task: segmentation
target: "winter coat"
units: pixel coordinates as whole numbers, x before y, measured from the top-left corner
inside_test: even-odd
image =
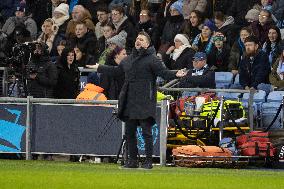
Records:
[[[86,24],[87,28],[91,31],[95,33],[95,26],[92,20],[92,18],[90,12],[87,10],[85,10],[84,13],[84,15],[81,21],[79,22],[82,22]],[[77,35],[75,35],[75,30],[77,23],[78,22],[75,22],[72,18],[68,23],[65,35],[67,39],[73,38]]]
[[[272,69],[270,74],[269,77],[270,83],[274,86],[272,87],[282,88],[283,90],[284,86],[284,80],[280,78],[280,77],[277,72],[278,66],[279,66],[280,58],[278,58],[274,63],[272,66]]]
[[[77,96],[76,100],[90,100],[105,101],[107,100],[106,96],[102,93],[104,90],[104,89],[100,87],[90,83],[87,83],[83,91]]]
[[[174,38],[177,34],[181,33],[182,26],[184,22],[184,19],[182,15],[177,15],[179,16],[171,16],[169,20],[166,23],[164,27],[163,32],[161,38],[161,46],[160,44],[159,52],[166,52],[166,51],[168,48],[173,43],[174,39]]]
[[[128,20],[127,16],[126,16],[124,17],[123,17],[121,22],[117,24],[114,24],[116,28],[116,33],[119,34],[123,29],[127,34],[125,47],[126,46],[126,51],[130,52],[131,50],[134,46],[135,40],[137,36],[135,29],[135,28],[132,23]]]
[[[183,14],[184,18],[188,18],[193,10],[197,10],[203,13],[205,12],[207,4],[207,0],[184,0],[183,5]]]
[[[212,49],[213,45],[213,40],[211,36],[210,37],[207,41],[202,41],[202,35],[200,34],[198,34],[195,38],[192,43],[192,46],[198,49],[198,51],[202,52],[206,52],[204,53],[209,54]]]
[[[123,86],[124,82],[124,75],[116,76],[110,76],[106,74],[101,74],[100,77],[100,86],[104,89],[104,93],[106,97],[110,100],[118,100],[120,92]],[[109,57],[108,57],[106,61],[105,65],[112,66],[117,66],[117,65],[114,60]]]
[[[215,72],[207,66],[204,70],[202,75],[196,75],[192,76],[192,73],[196,71],[193,69],[189,71],[185,77],[181,79],[179,86],[179,87],[184,88],[209,88],[213,89],[216,87],[215,80]]]
[[[219,28],[218,28],[216,32],[221,32],[226,38],[226,43],[230,45],[231,47],[237,38],[239,34],[239,28],[238,26],[234,24],[234,18],[231,16],[229,16],[225,21],[223,25]]]
[[[7,19],[15,14],[16,7],[18,3],[17,1],[19,0],[1,0],[0,3],[0,15],[2,15],[4,21],[7,20]]]
[[[235,23],[240,26],[245,26],[246,24],[245,16],[247,12],[251,9],[252,9],[255,4],[259,3],[259,0],[234,0],[230,1],[231,6],[227,13],[229,16],[233,16],[235,20]]]
[[[230,52],[229,59],[228,70],[230,71],[234,70],[238,70],[239,68],[239,63],[241,59],[241,57],[243,54],[243,53],[245,50],[244,44],[241,42],[240,37],[233,45]]]
[[[272,13],[276,18],[278,20],[283,20],[284,18],[284,1],[282,0],[274,0],[274,2],[272,8]]]
[[[251,61],[249,57],[245,57],[240,61],[239,72],[239,78],[241,86],[244,88],[247,86],[249,87],[253,87],[256,89],[259,84],[264,83],[269,83],[270,65],[268,59],[268,57],[266,53],[262,51],[259,51],[256,56]]]
[[[30,63],[28,63],[26,67],[27,75],[28,75],[32,72],[37,73],[35,80],[29,79],[28,82],[27,86],[29,95],[34,97],[35,98],[53,98],[54,96],[54,89],[56,85],[58,77],[56,66],[52,63],[50,61],[49,57],[47,56],[42,55],[40,59],[38,60],[33,59]]]
[[[197,35],[201,33],[203,25],[203,24],[198,25],[200,26],[194,27],[192,26],[189,20],[187,21],[185,21],[182,26],[182,30],[181,28],[183,34],[185,34],[189,37],[189,41],[190,43],[191,44]]]
[[[99,65],[98,72],[107,74],[112,75],[120,75],[125,74],[125,81],[120,94],[119,99],[118,112],[118,116],[120,119],[125,121],[129,119],[146,119],[150,117],[155,118],[156,112],[156,91],[157,93],[156,82],[157,76],[163,77],[163,78],[168,80],[176,78],[176,71],[169,71],[162,62],[155,54],[156,54],[154,47],[150,47],[147,49],[133,50],[132,54],[122,61],[119,65],[115,67],[111,66]]]
[[[70,41],[73,46],[77,45],[85,50],[86,54],[93,55],[91,56],[97,57],[98,55],[97,43],[95,34],[91,31],[89,31],[81,38],[77,38],[77,37]]]
[[[93,56],[88,54],[83,54],[81,59],[77,61],[77,66],[80,67],[86,67],[86,65],[92,65],[96,63],[96,62]]]
[[[172,59],[170,55],[166,55],[164,61],[167,67],[171,70],[177,70],[185,68],[190,69],[194,68],[193,67],[193,63],[192,63],[195,52],[192,48],[187,48],[189,47],[185,48],[178,58],[175,60]]]
[[[142,23],[138,22],[136,26],[136,33],[138,33],[142,31],[144,31],[148,33],[151,38],[151,42],[153,46],[157,49],[159,45],[160,41],[160,38],[158,30],[158,26],[153,22],[149,20],[148,22],[144,23]]]
[[[173,3],[177,1],[178,0],[171,0],[171,2],[169,3],[167,7],[166,6],[166,1],[163,1],[163,2],[157,12],[156,18],[156,22],[158,26],[159,34],[162,34],[164,27],[166,23],[170,18],[171,16],[170,12],[170,8]]]
[[[259,41],[262,46],[266,40],[267,42],[268,38],[268,34],[269,30],[272,25],[272,23],[268,23],[263,26],[258,22],[260,21],[254,21],[250,26],[252,30],[254,35]]]
[[[209,54],[207,58],[207,62],[209,66],[210,67],[214,67],[216,72],[227,72],[228,70],[229,58],[230,54],[230,50],[229,46],[228,46],[224,44],[222,51],[218,51],[218,49],[214,46]]]
[[[27,30],[29,31],[32,38],[35,39],[37,35],[37,26],[35,22],[32,18],[28,17],[18,18],[15,16],[13,17],[8,18],[2,28],[3,32],[4,32],[8,35],[11,35],[13,32],[16,26],[20,24],[24,24]]]
[[[76,64],[75,66],[75,62],[73,66],[73,63],[69,69],[67,66],[64,66],[60,63],[57,64],[58,74],[58,81],[55,90],[55,97],[61,99],[75,99],[77,96],[79,92],[79,84],[80,74]]]
[[[272,45],[270,41],[269,42],[265,42],[263,45],[262,50],[267,53],[267,54],[269,57],[269,62],[272,67],[273,62],[274,63],[281,53],[282,53],[281,48],[279,42],[277,45],[277,43],[273,45]]]
[[[43,0],[25,0],[26,2],[27,12],[29,12],[32,14],[32,18],[34,19],[36,23],[38,28],[41,28],[42,25],[47,18],[51,18],[52,16],[52,3],[51,1]]]

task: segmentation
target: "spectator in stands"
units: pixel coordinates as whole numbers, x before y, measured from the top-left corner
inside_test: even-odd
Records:
[[[259,0],[233,0],[229,3],[233,3],[232,4],[230,8],[227,13],[229,16],[233,16],[235,20],[235,24],[240,25],[238,26],[242,27],[246,25],[245,16],[247,12],[251,9],[252,9],[255,4],[259,3]]]
[[[184,19],[182,13],[182,2],[178,1],[177,1],[171,5],[170,10],[171,17],[169,18],[164,27],[163,32],[161,38],[161,44],[159,48],[159,51],[158,56],[160,57],[164,56],[164,54],[170,46],[171,46],[175,36],[179,33],[181,33],[181,29],[184,22]]]
[[[241,59],[239,69],[239,77],[240,83],[243,88],[247,90],[252,89],[260,89],[259,86],[261,84],[268,84],[269,82],[270,66],[268,57],[266,53],[262,51],[259,47],[259,43],[258,39],[254,36],[250,36],[245,39],[245,54],[243,58]]]
[[[86,67],[86,65],[91,65],[95,63],[95,60],[93,56],[87,53],[87,49],[83,46],[77,45],[74,49],[76,60],[77,66],[80,67]]]
[[[207,0],[184,0],[183,3],[183,14],[184,18],[185,18],[189,17],[191,13],[193,10],[197,10],[201,12],[201,13],[205,13],[206,8],[207,4]],[[182,0],[178,0],[180,1]]]
[[[126,11],[128,11],[130,3],[131,3],[131,0],[112,0],[110,4],[109,2],[109,8],[111,9],[116,6],[119,6],[124,7],[125,11],[125,13],[129,13]]]
[[[251,24],[250,26],[252,29],[254,36],[256,36],[256,37],[260,43],[260,45],[264,45],[263,44],[267,39],[268,41],[268,34],[269,28],[273,25],[271,17],[271,13],[270,12],[266,10],[261,10],[259,16],[259,20],[252,23]]]
[[[131,22],[130,22],[128,18],[125,14],[124,8],[121,6],[114,6],[113,8],[112,6],[111,13],[112,21],[116,29],[116,32],[117,34],[124,30],[127,34],[126,41],[126,50],[129,51],[133,48],[136,35],[135,29]]]
[[[57,61],[58,77],[58,81],[55,90],[55,97],[61,99],[75,99],[79,93],[79,84],[80,74],[78,68],[76,64],[75,53],[73,49],[68,47],[61,51],[63,52],[58,63]]]
[[[126,35],[127,35],[125,31],[121,31],[119,34],[115,35],[107,40],[107,44],[108,46],[100,56],[98,62],[100,64],[105,64],[105,62],[110,53],[118,46],[122,48],[125,48],[126,42]]]
[[[284,37],[284,12],[283,14],[284,10],[284,1],[280,0],[274,0],[274,2],[272,8],[272,13],[275,18],[277,21],[277,25],[280,29],[282,36],[282,40]]]
[[[104,90],[103,88],[99,86],[100,80],[97,74],[98,73],[94,73],[88,76],[90,77],[87,78],[87,82],[86,86],[85,86],[83,91],[78,95],[76,99],[79,100],[89,100],[106,101],[107,99],[107,97],[103,94]]]
[[[46,44],[48,46],[48,50],[51,57],[56,57],[56,47],[57,47],[54,40],[56,35],[58,31],[58,27],[55,23],[53,19],[49,18],[45,20],[41,28],[42,28],[42,32],[40,36],[39,36],[37,40],[38,42],[42,42]],[[54,50],[53,51],[53,52],[50,51]]]
[[[214,72],[226,72],[228,71],[228,67],[230,52],[230,48],[227,43],[226,41],[226,37],[221,33],[217,32],[213,37],[213,41],[214,45],[211,51],[208,56],[207,60],[208,64],[211,68],[212,69],[216,71]]]
[[[148,0],[138,0],[140,1],[135,0],[131,0],[129,12],[129,19],[130,19],[132,23],[137,24],[135,23],[139,22],[140,18],[140,14],[141,10],[146,10],[150,9],[148,7]]]
[[[204,19],[204,18],[201,12],[197,11],[198,10],[193,10],[190,15],[189,18],[190,19],[186,19],[182,27],[182,33],[186,34],[189,38],[189,42],[192,43],[192,42],[198,34],[200,34],[202,30]]]
[[[237,39],[239,27],[233,23],[235,22],[233,17],[231,16],[227,17],[221,12],[215,12],[214,17],[214,21],[217,28],[216,32],[220,32],[220,33],[224,34],[224,35],[226,39],[226,43],[231,46],[232,46],[236,39]]]
[[[107,10],[108,3],[107,0],[79,0],[79,3],[78,4],[83,6],[91,13],[92,17],[92,22],[96,24],[99,20],[98,21],[97,11],[103,7],[107,7],[103,9],[106,10]]]
[[[103,36],[103,28],[109,21],[110,23],[109,12],[109,11],[107,7],[106,6],[104,7],[98,7],[97,9],[97,13],[96,11],[98,21],[95,27],[95,32],[97,40],[99,40],[99,38]]]
[[[86,49],[86,54],[93,55],[91,56],[97,57],[98,55],[97,43],[95,33],[89,29],[85,23],[84,22],[80,22],[76,24],[75,33],[76,37],[70,41],[72,45],[70,46],[78,46],[78,45]]]
[[[154,14],[158,12],[158,10],[161,5],[163,1],[164,0],[148,0],[148,5],[150,12]]]
[[[34,20],[31,18],[25,15],[26,9],[25,4],[19,4],[21,5],[17,7],[15,14],[15,16],[8,18],[2,28],[2,31],[6,33],[7,35],[11,35],[13,32],[16,26],[20,24],[24,24],[27,30],[29,31],[32,38],[35,39],[37,34],[37,26]]]
[[[75,30],[77,23],[81,22],[85,23],[85,24],[89,30],[95,33],[95,28],[94,24],[91,19],[91,16],[88,10],[87,10],[81,5],[76,5],[73,10],[72,13],[72,18],[68,23],[66,31],[66,35],[65,33],[67,39],[73,38],[76,36],[75,31]]]
[[[216,29],[216,28],[215,24],[211,21],[210,20],[206,20],[204,23],[202,30],[202,32],[196,36],[192,44],[193,49],[197,50],[195,51],[206,52],[206,54],[209,54],[212,49],[213,43],[212,39],[211,38],[213,34],[213,33]]]
[[[118,98],[124,82],[124,75],[118,76],[110,76],[105,74],[101,74],[100,77],[100,85],[103,89],[104,87],[104,93],[106,97],[110,100],[118,100]],[[105,65],[112,66],[118,66],[121,62],[121,61],[127,57],[126,51],[125,49],[118,46],[117,46],[108,57],[106,61]]]
[[[61,41],[60,41],[59,45],[57,47],[57,52],[60,57],[62,53],[62,52],[66,46],[66,42],[67,41],[63,40]]]
[[[277,60],[273,63],[271,72],[269,78],[269,79],[275,90],[284,90],[284,48],[283,43],[280,47],[281,53]]]
[[[159,33],[162,34],[164,27],[166,23],[171,17],[170,9],[171,5],[177,1],[178,0],[164,0],[161,5],[157,12],[156,21],[157,24],[159,29]]]
[[[65,40],[65,34],[67,27],[70,16],[69,15],[69,8],[68,4],[64,3],[59,4],[54,10],[52,19],[53,19],[55,23],[58,28],[58,30],[54,40],[54,43],[57,47],[61,40]],[[55,53],[54,54],[54,49],[51,50],[53,54],[59,55]]]
[[[231,49],[229,60],[228,70],[232,72],[235,75],[239,74],[238,73],[239,65],[239,61],[240,63],[241,58],[245,52],[245,47],[244,43],[245,39],[246,38],[252,35],[252,31],[251,28],[247,27],[245,27],[240,30],[240,37],[236,40]]]
[[[184,88],[214,88],[216,87],[215,80],[215,72],[208,66],[207,61],[206,53],[202,52],[198,52],[194,54],[193,61],[193,69],[189,70],[187,74],[184,78],[182,78],[180,82],[179,87]]]
[[[158,27],[151,19],[151,14],[149,10],[142,9],[140,13],[140,17],[139,21],[136,26],[136,32],[138,33],[142,31],[144,31],[148,33],[150,35],[152,43],[156,49],[159,47],[160,38],[158,31]]]
[[[269,61],[270,65],[272,65],[281,53],[279,45],[280,45],[281,37],[280,29],[276,26],[271,26],[268,32],[268,40],[264,43],[262,48],[264,52],[266,52],[269,57]]]
[[[103,30],[103,36],[99,38],[98,43],[98,50],[99,54],[102,54],[107,47],[107,40],[112,37],[116,34],[115,27],[112,23],[113,22],[108,22],[108,23],[104,25]]]
[[[193,56],[195,52],[190,46],[188,38],[183,34],[177,34],[174,39],[174,46],[171,46],[167,51],[165,56],[164,61],[167,67],[172,70],[177,70],[186,68],[187,69],[191,69],[193,68],[192,61]]]
[[[36,48],[32,55],[31,60],[26,66],[26,70],[28,77],[27,87],[28,91],[28,95],[32,96],[35,98],[54,98],[54,88],[56,85],[58,77],[57,70],[55,65],[51,63],[50,59],[47,45],[43,43],[36,43]]]
[[[248,25],[249,25],[254,22],[257,21],[258,21],[259,17],[260,11],[256,9],[250,9],[247,13],[245,17],[245,19]]]

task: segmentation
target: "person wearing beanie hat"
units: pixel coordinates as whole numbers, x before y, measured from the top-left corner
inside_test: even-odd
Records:
[[[118,34],[114,36],[109,39],[107,39],[107,43],[110,45],[113,45],[118,46],[122,48],[125,48],[126,40],[126,36],[127,36],[126,32],[123,31]]]
[[[65,3],[61,3],[59,6],[54,9],[54,14],[60,13],[64,16],[68,16],[69,19],[69,5]]]
[[[230,49],[229,45],[225,42],[226,40],[225,35],[219,32],[216,32],[212,38],[214,44],[213,47],[208,56],[208,65],[213,69],[216,71],[221,72],[226,72],[228,71],[228,67],[230,54]]]
[[[164,61],[167,67],[172,70],[176,70],[185,68],[190,69],[192,68],[192,58],[194,54],[194,50],[190,46],[188,38],[183,34],[177,34],[174,39],[174,46],[172,46],[168,49],[164,58]]]
[[[256,9],[250,9],[247,13],[245,17],[245,18],[248,23],[251,23],[258,20],[260,11]]]
[[[176,11],[181,15],[184,13],[182,11],[183,5],[182,1],[179,0],[177,1],[171,5],[170,10],[171,11]]]
[[[145,153],[146,157],[144,162],[142,163],[141,167],[145,169],[152,169],[153,167],[152,163],[153,145],[152,126],[157,122],[155,121],[156,115],[156,101],[157,87],[156,85],[157,75],[167,80],[171,80],[177,78],[183,77],[187,74],[185,70],[174,71],[168,70],[160,59],[156,55],[156,51],[154,47],[149,45],[150,43],[146,36],[142,34],[138,34],[135,43],[135,47],[130,55],[126,58],[116,67],[97,64],[89,67],[100,73],[116,76],[125,75],[125,81],[119,96],[118,109],[117,115],[119,119],[125,122],[126,144],[128,147],[128,151],[129,157],[126,163],[123,167],[126,168],[138,168],[139,166],[138,158],[137,139],[136,131],[139,125],[142,129],[142,135],[144,136],[145,146]]]
[[[211,21],[210,20],[206,20],[204,23],[201,33],[197,35],[193,41],[192,45],[195,50],[197,51],[206,52],[208,55],[212,49],[213,44],[213,40],[211,38],[213,34],[213,33],[216,29],[216,28],[215,24]]]

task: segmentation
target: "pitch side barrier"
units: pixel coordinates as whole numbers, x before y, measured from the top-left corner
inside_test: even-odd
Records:
[[[0,97],[0,153],[26,153],[26,160],[31,160],[33,154],[52,154],[75,155],[108,156],[116,156],[122,140],[124,132],[124,124],[117,119],[114,111],[117,107],[118,101],[114,100],[102,101],[97,101],[66,99],[56,99],[34,98],[30,97],[22,98]],[[161,165],[166,165],[167,127],[167,120],[169,101],[165,100],[157,104],[157,124],[153,125],[154,148],[154,156],[159,156]],[[141,155],[143,155],[145,146],[141,129],[137,129],[138,141],[138,148]]]

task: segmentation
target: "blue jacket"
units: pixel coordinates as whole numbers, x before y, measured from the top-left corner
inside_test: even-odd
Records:
[[[254,58],[250,59],[249,57],[245,57],[241,59],[239,67],[240,81],[241,86],[245,88],[246,86],[250,87],[254,87],[256,89],[259,84],[264,83],[269,83],[269,75],[271,70],[269,62],[268,55],[264,52],[260,50]]]

